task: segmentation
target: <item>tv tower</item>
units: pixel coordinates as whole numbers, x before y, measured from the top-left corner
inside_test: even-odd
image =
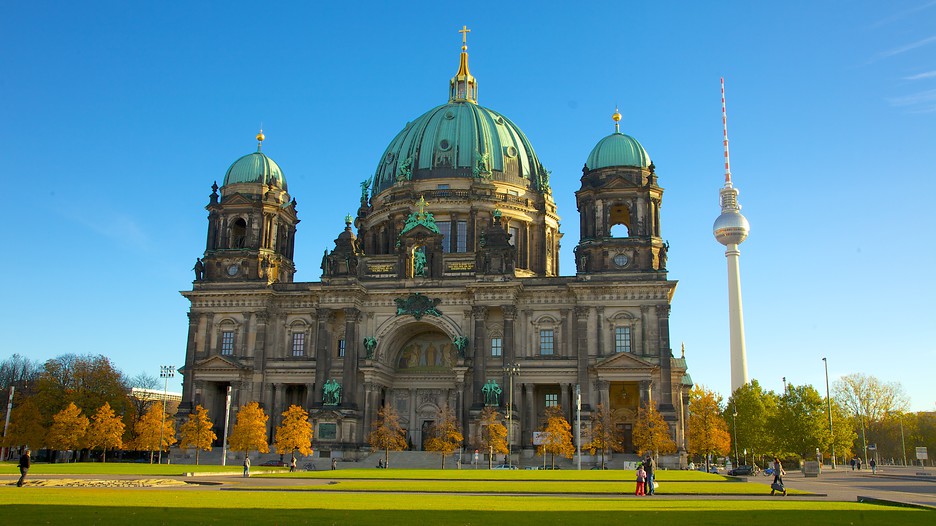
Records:
[[[726,246],[725,254],[728,266],[728,284],[731,384],[732,393],[748,382],[741,291],[739,260],[740,253],[739,246],[748,236],[750,230],[748,221],[740,212],[741,207],[738,202],[738,191],[732,184],[730,169],[724,82],[722,77],[721,82],[723,127],[724,133],[725,180],[720,192],[721,213],[713,225],[713,232],[717,241]]]

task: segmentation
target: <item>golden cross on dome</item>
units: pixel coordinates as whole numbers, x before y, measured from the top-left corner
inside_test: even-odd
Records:
[[[416,202],[416,205],[419,211],[417,216],[421,218],[425,216],[425,209],[429,203],[425,201],[424,196],[421,196],[419,201]]]
[[[457,32],[462,33],[463,39],[463,49],[466,49],[467,38],[467,34],[472,30],[468,29],[466,25],[463,25],[463,29],[462,29]]]

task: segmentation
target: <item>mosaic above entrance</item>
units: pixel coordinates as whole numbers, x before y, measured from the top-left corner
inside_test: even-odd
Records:
[[[397,370],[416,371],[450,371],[456,361],[456,350],[453,344],[445,335],[437,333],[424,333],[409,340],[401,349],[397,363]]]

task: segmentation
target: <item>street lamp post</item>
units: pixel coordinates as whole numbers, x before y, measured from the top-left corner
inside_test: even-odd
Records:
[[[520,374],[520,367],[519,363],[508,363],[504,368],[504,372],[509,376],[509,392],[507,408],[507,418],[508,422],[507,435],[508,459],[508,465],[512,465],[512,424],[513,402],[513,377]]]
[[[734,404],[733,409],[733,416],[734,440],[735,450],[735,461],[736,465],[739,465],[738,445],[737,440],[737,431],[736,420],[738,415],[737,408],[736,404]]]
[[[6,414],[5,417],[5,422],[3,430],[3,436],[5,440],[7,434],[13,403],[13,399],[15,390],[15,386],[10,385],[10,390]],[[6,460],[7,455],[8,451],[6,447],[3,447],[0,451],[0,460]]]
[[[163,439],[165,424],[166,408],[168,384],[168,379],[174,377],[175,371],[175,366],[160,366],[160,377],[164,379],[164,392],[163,403],[162,424],[160,430],[159,452],[158,461],[161,465],[161,456],[163,444]]]
[[[827,358],[823,356],[822,361],[824,362],[826,391],[827,397],[828,413],[830,434],[832,463],[832,469],[835,469],[836,461],[834,445],[834,436],[831,406],[831,400],[829,392],[828,369],[828,365]]]

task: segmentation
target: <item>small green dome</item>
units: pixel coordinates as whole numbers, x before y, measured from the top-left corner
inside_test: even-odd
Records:
[[[615,166],[622,166],[646,168],[651,164],[649,155],[639,142],[634,138],[619,132],[615,132],[599,141],[588,156],[586,163],[587,169],[592,170]]]
[[[266,184],[270,183],[283,190],[287,190],[286,181],[281,169],[276,162],[258,150],[257,152],[245,155],[234,162],[227,171],[223,185],[246,183],[255,183]]]
[[[532,187],[540,191],[546,191],[548,175],[538,159],[527,137],[513,122],[501,114],[470,101],[455,101],[435,107],[412,121],[391,141],[377,167],[373,183],[373,191],[375,195],[402,179],[421,179],[459,177],[474,177],[479,172],[508,181],[513,178],[518,181],[525,179],[532,182]]]

